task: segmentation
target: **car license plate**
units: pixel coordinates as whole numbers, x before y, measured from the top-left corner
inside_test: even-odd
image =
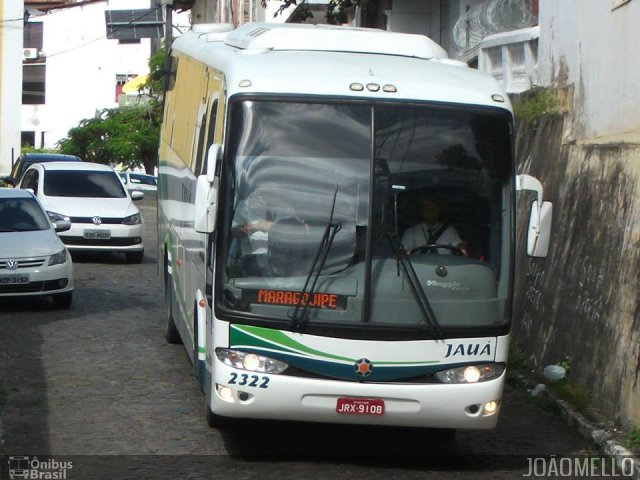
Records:
[[[347,398],[341,398],[337,398],[336,411],[339,414],[364,415],[369,415],[380,416],[384,414],[384,400],[380,399]]]
[[[0,276],[0,284],[5,285],[22,284],[26,284],[30,282],[30,278],[28,274],[18,274],[14,275],[4,275]]]
[[[111,234],[109,230],[85,230],[84,233],[84,238],[87,239],[109,239],[111,238]]]

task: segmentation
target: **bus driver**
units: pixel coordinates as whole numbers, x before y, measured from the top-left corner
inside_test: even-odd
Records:
[[[407,229],[402,238],[402,245],[409,255],[413,249],[427,245],[448,245],[457,248],[466,256],[468,255],[466,242],[463,241],[454,226],[443,222],[440,217],[441,213],[440,206],[434,201],[428,198],[421,198],[420,205],[421,222],[414,226]],[[436,253],[443,254],[450,254],[454,251],[443,248],[439,248]]]

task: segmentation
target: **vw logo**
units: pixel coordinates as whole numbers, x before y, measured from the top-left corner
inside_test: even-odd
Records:
[[[92,219],[93,224],[98,225],[100,225],[102,222],[101,218],[98,216],[94,216]]]
[[[18,268],[18,261],[14,260],[8,260],[6,263],[6,268],[10,270],[14,270]]]
[[[358,376],[362,377],[366,377],[370,375],[373,370],[373,365],[367,358],[363,358],[356,361],[354,365],[355,372]]]

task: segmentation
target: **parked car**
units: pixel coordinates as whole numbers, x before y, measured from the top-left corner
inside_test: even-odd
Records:
[[[144,246],[142,237],[143,221],[139,211],[132,201],[143,198],[144,194],[139,191],[128,193],[114,170],[109,166],[87,162],[52,162],[32,165],[25,173],[18,187],[32,190],[43,205],[52,221],[71,220],[71,229],[59,235],[70,251],[104,251],[125,253],[128,263],[141,263],[144,255]]]
[[[137,172],[121,171],[118,174],[126,188],[130,191],[138,190],[143,191],[157,191],[157,178],[152,175]]]
[[[13,167],[10,175],[3,178],[4,182],[10,185],[17,186],[21,180],[23,175],[27,168],[35,163],[51,162],[56,161],[82,161],[80,157],[72,155],[49,153],[26,153],[20,156],[19,156]]]
[[[56,306],[62,308],[69,308],[72,302],[72,293],[74,287],[72,261],[67,249],[56,233],[67,231],[72,227],[68,220],[62,220],[52,223],[42,206],[31,192],[17,189],[0,188],[0,297],[29,296],[51,296]]]

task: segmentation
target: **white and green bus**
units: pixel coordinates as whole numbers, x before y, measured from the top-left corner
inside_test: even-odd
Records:
[[[198,25],[174,41],[160,146],[158,218],[159,261],[168,315],[167,340],[184,344],[206,399],[206,419],[213,426],[243,418],[482,430],[496,426],[505,378],[512,311],[515,234],[515,196],[517,189],[535,190],[527,251],[532,256],[546,256],[552,205],[542,201],[542,187],[535,178],[514,173],[514,124],[509,99],[492,77],[449,59],[443,49],[424,36],[330,26],[249,24],[232,31],[221,25]],[[423,208],[426,203],[436,206],[439,233],[426,232]],[[416,227],[424,232],[416,244]],[[456,240],[444,239],[446,229]]]

